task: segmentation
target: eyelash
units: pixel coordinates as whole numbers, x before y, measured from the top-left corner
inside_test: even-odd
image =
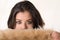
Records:
[[[28,21],[28,24],[32,24],[32,21]]]
[[[16,21],[17,24],[21,24],[21,22],[20,21]]]

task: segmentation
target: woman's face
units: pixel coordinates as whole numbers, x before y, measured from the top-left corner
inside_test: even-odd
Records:
[[[33,27],[32,17],[31,16],[29,12],[27,11],[23,11],[25,12],[21,12],[17,13],[16,18],[16,25],[15,29],[32,29]]]

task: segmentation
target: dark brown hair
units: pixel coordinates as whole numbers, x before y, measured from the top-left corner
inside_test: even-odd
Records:
[[[31,2],[27,1],[23,1],[19,2],[12,8],[11,13],[8,20],[8,28],[14,29],[16,24],[16,20],[15,17],[16,19],[16,15],[18,12],[22,12],[28,10],[26,11],[30,12],[31,16],[32,16],[33,24],[34,24],[33,28],[38,28],[40,27],[38,26],[43,27],[44,23],[39,12]]]

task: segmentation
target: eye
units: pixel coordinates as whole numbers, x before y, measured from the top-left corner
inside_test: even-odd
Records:
[[[21,21],[16,21],[16,24],[21,24]]]
[[[33,22],[32,21],[28,21],[28,24],[32,24]]]

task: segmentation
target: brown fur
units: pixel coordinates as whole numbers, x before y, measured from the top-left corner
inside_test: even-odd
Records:
[[[0,31],[0,40],[52,40],[51,34],[53,32],[49,30],[45,30],[35,29],[27,29],[25,30],[8,30]]]

